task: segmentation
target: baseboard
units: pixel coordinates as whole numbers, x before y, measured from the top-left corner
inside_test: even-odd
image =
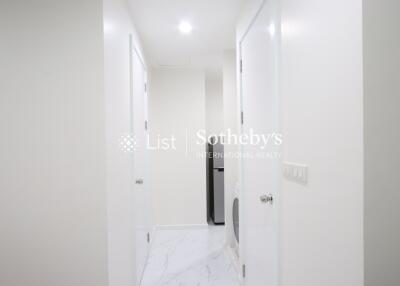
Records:
[[[185,225],[159,225],[155,226],[155,228],[157,231],[166,230],[179,230],[198,229],[206,229],[210,226],[207,224],[187,224]]]

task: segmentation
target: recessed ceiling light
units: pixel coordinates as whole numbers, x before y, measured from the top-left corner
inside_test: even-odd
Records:
[[[181,23],[179,25],[179,29],[181,33],[186,34],[190,34],[193,28],[192,26],[189,22],[185,21],[181,21]]]

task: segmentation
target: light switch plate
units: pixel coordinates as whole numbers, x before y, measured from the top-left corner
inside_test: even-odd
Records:
[[[283,162],[283,174],[286,179],[302,184],[307,184],[308,180],[308,166],[302,164],[287,162]]]

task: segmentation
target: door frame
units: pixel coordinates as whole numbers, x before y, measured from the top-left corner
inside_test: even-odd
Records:
[[[133,75],[134,77],[133,55],[135,54],[138,58],[142,66],[144,75],[144,80],[143,84],[145,85],[144,92],[144,103],[145,107],[144,118],[145,122],[143,124],[146,122],[145,136],[148,136],[148,71],[147,66],[138,48],[134,43],[134,38],[132,34],[129,34],[129,59],[130,91],[129,106],[130,110],[129,123],[129,132],[134,135],[134,82]],[[134,160],[136,159],[132,155],[131,164],[132,168],[131,179],[131,184],[135,194],[135,183]],[[140,274],[139,273],[140,277],[136,277],[137,271],[137,266],[135,261],[135,273],[136,281],[142,281],[146,266]],[[149,255],[151,244],[149,244],[148,251],[146,255],[146,262],[149,258]],[[150,233],[151,237],[154,237],[154,225]],[[135,241],[134,249],[136,250],[136,243]],[[136,260],[135,253],[134,255],[134,260]],[[148,161],[144,163],[147,165]]]
[[[142,65],[144,72],[144,84],[148,85],[147,84],[148,80],[148,71],[147,66],[138,48],[134,43],[133,36],[132,34],[129,34],[129,57],[130,79],[130,131],[132,134],[134,130],[133,125],[133,98],[134,94],[133,89],[134,91],[133,80],[133,56],[132,51],[136,54],[140,61]],[[146,108],[148,108],[147,104],[148,96],[148,88],[145,88],[145,94]],[[146,111],[145,115],[145,119],[148,120],[148,115]]]

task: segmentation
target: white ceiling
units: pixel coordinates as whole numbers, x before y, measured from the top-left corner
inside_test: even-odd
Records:
[[[224,49],[235,49],[235,33],[237,17],[241,6],[242,0],[130,0],[135,23],[139,34],[143,43],[146,55],[152,67],[177,66],[197,67],[206,69],[209,75],[219,73],[222,69],[222,53]],[[193,26],[193,32],[189,35],[185,35],[181,34],[178,28],[179,24],[183,20],[190,22]]]

